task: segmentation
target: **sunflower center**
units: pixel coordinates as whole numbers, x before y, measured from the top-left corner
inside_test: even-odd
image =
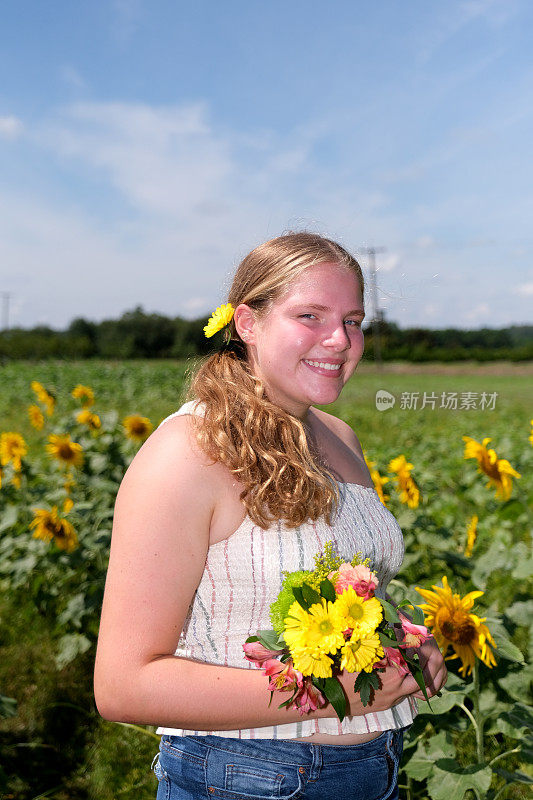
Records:
[[[137,421],[132,423],[132,430],[134,434],[140,435],[144,434],[146,430],[146,426],[144,422],[140,421]]]
[[[73,455],[73,451],[71,447],[68,443],[61,443],[58,448],[58,453],[61,459],[68,460],[72,459]]]
[[[469,645],[475,640],[477,635],[475,626],[470,617],[461,610],[454,610],[452,613],[447,607],[442,607],[438,612],[436,616],[436,623],[443,636],[451,642],[463,645]]]

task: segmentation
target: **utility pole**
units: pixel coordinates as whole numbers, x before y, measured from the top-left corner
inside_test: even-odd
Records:
[[[9,329],[9,302],[12,295],[8,292],[0,292],[1,297],[2,296],[3,301],[2,308],[3,306],[2,321],[2,330],[7,332]]]
[[[373,316],[371,320],[373,331],[373,346],[375,363],[381,372],[383,366],[381,352],[381,324],[383,317],[382,313],[378,305],[378,292],[375,259],[376,254],[386,252],[387,247],[369,247],[367,248],[359,248],[357,252],[369,257],[371,284],[371,292],[373,311]]]

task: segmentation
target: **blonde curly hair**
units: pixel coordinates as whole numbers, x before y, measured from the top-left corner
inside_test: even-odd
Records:
[[[283,520],[288,528],[295,528],[310,519],[314,521],[323,515],[330,526],[338,505],[338,486],[331,472],[319,463],[318,453],[312,451],[304,426],[300,420],[268,400],[262,380],[251,373],[246,356],[246,348],[239,337],[233,319],[226,330],[226,341],[220,350],[207,358],[192,376],[187,397],[204,403],[205,416],[194,416],[195,433],[199,446],[213,462],[222,462],[244,487],[240,496],[249,516],[256,525],[266,529],[274,521]],[[246,256],[237,268],[227,300],[235,308],[240,304],[248,304],[258,319],[266,316],[273,304],[288,291],[292,282],[311,266],[324,263],[338,263],[355,272],[364,293],[364,278],[358,262],[339,244],[314,233],[300,232],[283,235],[258,246]]]

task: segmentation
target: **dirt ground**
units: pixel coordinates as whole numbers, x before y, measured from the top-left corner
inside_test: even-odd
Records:
[[[472,361],[448,363],[432,362],[416,364],[412,364],[404,362],[385,362],[380,370],[374,363],[361,362],[358,367],[358,372],[369,374],[416,374],[469,375],[514,376],[533,376],[533,361],[521,362],[510,362],[502,361],[481,363]]]

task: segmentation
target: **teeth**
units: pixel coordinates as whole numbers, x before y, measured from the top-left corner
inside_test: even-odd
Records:
[[[339,364],[336,365],[323,362],[312,361],[304,359],[305,362],[313,366],[323,368],[332,371],[336,371],[340,370],[341,365]]]

